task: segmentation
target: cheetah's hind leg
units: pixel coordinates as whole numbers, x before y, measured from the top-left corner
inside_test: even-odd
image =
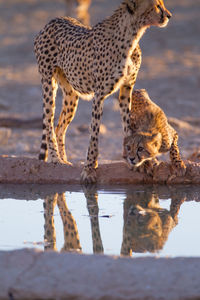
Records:
[[[55,130],[58,147],[59,154],[61,159],[63,163],[68,164],[72,164],[67,161],[67,157],[65,149],[65,135],[68,127],[75,115],[78,104],[78,100],[79,100],[77,93],[75,91],[68,82],[62,70],[58,69],[57,69],[54,75],[57,80],[59,85],[62,90],[63,96],[62,108],[59,119],[58,123]]]
[[[57,162],[61,163],[60,155],[59,155],[57,142],[55,133],[54,128],[55,103],[56,94],[57,90],[57,83],[54,77],[50,77],[46,78],[42,78],[43,101],[43,125],[42,140],[39,157],[40,160],[57,163]]]

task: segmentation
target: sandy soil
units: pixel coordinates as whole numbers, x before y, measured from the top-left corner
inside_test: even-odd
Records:
[[[143,63],[136,84],[136,88],[145,88],[156,103],[162,107],[181,137],[179,143],[183,156],[186,157],[196,150],[200,149],[200,120],[199,101],[200,79],[200,45],[199,32],[200,2],[195,0],[166,0],[166,6],[174,15],[166,29],[152,28],[147,31],[140,44],[143,52]],[[64,0],[47,0],[43,1],[37,0],[0,0],[0,26],[1,30],[0,49],[0,118],[16,117],[28,119],[35,118],[41,119],[42,113],[42,105],[40,80],[33,51],[33,39],[37,32],[53,17],[67,14],[68,9]],[[103,122],[101,130],[100,149],[100,160],[121,159],[122,147],[122,131],[117,100],[117,94],[105,100]],[[39,151],[42,129],[32,128],[31,123],[29,128],[0,128],[0,154],[5,154],[21,156],[37,157]],[[84,160],[89,138],[88,129],[91,111],[91,103],[80,101],[77,114],[68,132],[67,139],[68,145],[67,151],[70,161],[75,162]],[[93,0],[89,11],[92,25],[109,14],[118,6],[119,0]],[[58,115],[61,99],[60,92],[56,111]]]

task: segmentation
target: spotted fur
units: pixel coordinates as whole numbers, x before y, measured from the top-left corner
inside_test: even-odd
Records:
[[[150,173],[153,171],[153,167],[157,162],[156,157],[161,154],[169,151],[173,172],[174,173],[179,176],[183,176],[186,171],[186,167],[180,156],[178,145],[178,135],[172,126],[169,125],[167,118],[161,108],[151,101],[146,91],[144,90],[135,90],[132,95],[132,99],[131,104],[132,104],[130,120],[132,132],[130,136],[124,138],[123,155],[129,167],[144,172]]]
[[[126,198],[124,201],[124,217],[123,236],[121,250],[121,255],[130,256],[134,253],[132,252],[139,253],[151,252],[152,253],[157,252],[163,248],[167,240],[169,235],[172,230],[178,223],[178,214],[181,206],[185,199],[184,197],[180,198],[174,197],[172,192],[171,204],[170,205],[170,210],[164,209],[160,207],[159,201],[158,194],[151,190],[151,188],[148,190],[142,191],[132,194],[127,194]]]
[[[74,252],[82,252],[82,248],[80,242],[79,234],[76,222],[73,216],[68,208],[66,201],[65,193],[57,194],[46,196],[44,200],[44,221],[45,219],[44,228],[44,232],[45,250],[52,250],[57,251],[56,240],[56,232],[54,222],[55,207],[58,206],[60,216],[62,221],[64,241],[64,244],[61,251]],[[98,196],[97,191],[92,189],[84,189],[84,194],[87,202],[87,206],[90,218],[92,239],[93,245],[93,253],[103,253],[104,251],[100,232],[99,223],[99,217]]]
[[[38,35],[35,40],[35,51],[38,64],[38,68],[42,78],[43,98],[43,132],[41,148],[39,158],[45,160],[52,162],[68,163],[65,151],[65,134],[67,129],[75,114],[78,103],[79,95],[83,98],[89,99],[93,98],[90,138],[87,156],[84,168],[81,175],[82,181],[88,183],[96,181],[96,172],[98,152],[98,138],[101,118],[103,111],[103,104],[105,99],[120,88],[120,95],[119,99],[122,122],[125,136],[129,135],[130,129],[129,122],[130,98],[140,65],[141,61],[141,52],[138,43],[147,28],[152,25],[163,27],[167,25],[168,21],[171,16],[170,12],[166,9],[162,0],[124,0],[112,16],[99,23],[92,28],[83,25],[75,19],[69,18],[57,18],[49,22]],[[56,96],[57,84],[59,84],[63,93],[63,103],[58,124],[54,130],[55,100]]]
[[[44,230],[45,250],[57,250],[56,243],[56,234],[54,222],[54,211],[57,204],[62,221],[63,229],[64,240],[64,244],[61,251],[77,251],[81,252],[82,250],[80,243],[79,235],[76,222],[74,218],[68,208],[66,202],[65,193],[60,194],[56,194],[48,196],[44,199],[44,221],[45,219]]]

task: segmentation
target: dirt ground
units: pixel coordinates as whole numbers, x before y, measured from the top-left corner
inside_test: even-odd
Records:
[[[181,137],[179,143],[183,156],[187,157],[193,152],[200,149],[200,117],[199,102],[200,80],[200,43],[199,34],[200,0],[165,0],[166,7],[172,12],[173,16],[167,28],[149,28],[140,42],[143,54],[143,60],[135,88],[145,88],[156,103],[162,107]],[[11,118],[15,117],[29,120],[42,118],[42,104],[40,80],[33,51],[33,38],[47,22],[54,17],[69,14],[75,15],[64,0],[0,0],[0,118]],[[122,154],[122,130],[117,99],[118,95],[116,94],[105,101],[104,108],[103,124],[101,128],[100,149],[100,160],[114,160],[121,159]],[[28,128],[6,128],[0,128],[0,154],[34,157],[38,156],[42,132],[39,128],[34,128],[29,121]],[[67,150],[69,161],[83,161],[87,150],[89,135],[88,130],[91,112],[91,102],[85,102],[81,100],[74,120],[71,125],[67,134]],[[93,0],[89,10],[91,25],[111,14],[121,0]],[[57,116],[60,108],[61,93],[59,93],[57,104]]]

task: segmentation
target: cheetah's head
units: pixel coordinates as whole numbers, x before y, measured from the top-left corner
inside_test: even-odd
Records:
[[[165,209],[145,208],[139,205],[132,205],[129,209],[127,218],[124,221],[124,237],[129,237],[129,246],[128,248],[135,252],[139,253],[150,252],[156,252],[162,249],[164,245],[168,238],[169,234],[175,225],[175,223],[172,217],[169,212]],[[122,254],[126,255],[130,255],[130,253],[127,253],[127,246],[122,249]]]
[[[137,20],[141,20],[142,17],[142,24],[148,26],[154,25],[155,26],[163,27],[167,26],[168,22],[172,15],[171,14],[165,7],[163,0],[125,0],[130,12],[132,11],[136,16]]]
[[[152,159],[159,155],[159,150],[161,146],[162,142],[162,138],[161,133],[156,133],[152,134],[147,132],[136,132],[129,136],[124,138],[123,147],[123,157],[127,163],[130,169],[134,169],[138,167],[144,162]]]

